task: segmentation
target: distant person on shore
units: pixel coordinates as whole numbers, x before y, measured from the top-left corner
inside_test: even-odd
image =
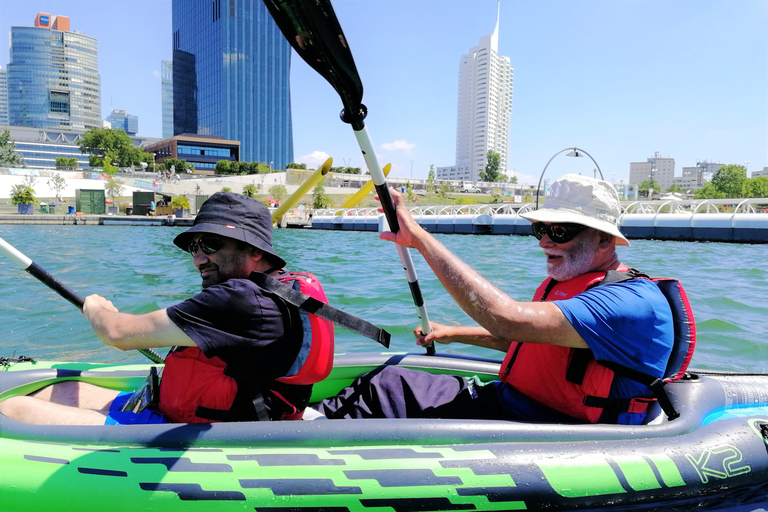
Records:
[[[156,207],[154,200],[152,200],[149,207],[149,214],[150,216],[154,216],[155,215]]]
[[[506,352],[498,380],[485,385],[471,378],[405,369],[394,365],[381,367],[365,375],[335,396],[320,403],[317,409],[331,419],[381,417],[494,419],[560,423],[591,422],[637,424],[644,422],[648,405],[656,394],[648,385],[664,376],[675,338],[672,306],[657,284],[631,271],[616,255],[616,245],[630,245],[617,227],[621,209],[618,195],[611,183],[578,175],[567,175],[553,182],[542,208],[521,215],[530,222],[546,258],[548,277],[538,289],[532,302],[515,301],[464,263],[412,219],[400,194],[392,191],[400,227],[399,233],[384,232],[380,238],[419,250],[455,302],[480,325],[476,326],[450,326],[432,322],[432,332],[425,336],[418,327],[414,330],[419,345],[463,343]]]
[[[257,200],[235,193],[215,193],[202,205],[191,228],[174,238],[174,244],[192,255],[194,265],[201,274],[203,290],[192,298],[170,307],[139,315],[120,313],[110,301],[98,295],[87,296],[82,310],[97,335],[105,344],[123,350],[176,347],[166,356],[157,405],[140,411],[124,410],[126,404],[132,403],[132,393],[115,391],[74,380],[48,386],[29,396],[14,397],[0,402],[0,413],[26,423],[87,425],[300,419],[309,400],[313,383],[325,377],[316,370],[326,365],[329,372],[333,343],[333,326],[327,320],[313,319],[311,332],[305,313],[249,279],[254,272],[285,278],[285,262],[272,247],[272,219],[267,207]],[[316,293],[318,300],[325,301],[322,288],[313,276],[309,275]],[[289,274],[293,282],[303,278],[301,274]]]

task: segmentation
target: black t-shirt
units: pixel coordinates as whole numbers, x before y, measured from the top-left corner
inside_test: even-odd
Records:
[[[219,356],[241,380],[245,376],[257,383],[264,393],[266,388],[277,389],[272,380],[285,375],[298,355],[302,340],[301,323],[296,309],[270,294],[248,279],[229,279],[223,283],[206,288],[192,298],[166,309],[170,320],[189,336],[207,357]],[[289,394],[288,399],[299,408],[303,408],[308,401],[311,386],[278,386],[280,394]]]

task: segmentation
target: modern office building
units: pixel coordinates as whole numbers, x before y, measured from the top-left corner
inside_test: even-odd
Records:
[[[629,184],[639,185],[648,180],[653,179],[658,183],[662,190],[666,190],[674,183],[675,175],[675,162],[674,158],[661,158],[659,152],[655,152],[654,158],[648,158],[646,162],[630,162]]]
[[[487,164],[487,153],[491,150],[500,155],[500,172],[506,172],[508,162],[509,132],[512,103],[513,81],[513,69],[508,58],[498,54],[498,46],[500,2],[496,25],[492,34],[481,37],[478,45],[472,48],[460,58],[456,146],[456,160],[454,166],[438,168],[437,177],[443,179],[456,179],[477,180]]]
[[[7,68],[8,82],[9,124],[13,126],[80,132],[102,127],[100,79],[98,72],[98,58],[97,41],[93,38],[70,30],[69,17],[38,13],[32,27],[11,26],[10,62]]]
[[[291,48],[273,21],[262,0],[172,0],[172,11],[174,135],[189,134],[220,137],[241,143],[241,160],[270,163],[272,168],[282,168],[293,161],[293,149],[289,77]]]
[[[0,125],[9,125],[8,110],[8,100],[7,77],[7,70],[0,68]]]
[[[213,173],[216,163],[221,160],[240,161],[240,141],[226,140],[221,137],[193,135],[187,134],[157,141],[144,147],[143,151],[155,154],[155,163],[162,163],[171,158],[184,160],[195,167],[195,172],[207,174]]]
[[[127,114],[125,110],[114,109],[111,113],[105,120],[111,124],[111,128],[116,129],[123,129],[127,135],[132,136],[138,134],[138,117],[133,115]]]
[[[701,188],[706,182],[711,182],[714,175],[724,164],[718,163],[712,163],[707,161],[697,162],[696,166],[686,167],[682,167],[682,177],[674,177],[674,184],[678,185],[685,191],[697,189]]]
[[[161,100],[162,108],[162,136],[164,140],[173,136],[174,124],[173,86],[173,73],[172,61],[161,61]]]

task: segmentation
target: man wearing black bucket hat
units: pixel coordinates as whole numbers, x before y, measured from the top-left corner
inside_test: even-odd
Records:
[[[86,298],[82,311],[104,344],[123,350],[176,346],[168,355],[158,393],[147,393],[160,402],[144,409],[136,403],[137,393],[121,393],[81,382],[71,381],[44,388],[32,396],[16,397],[0,403],[0,412],[28,423],[63,424],[111,424],[299,419],[309,400],[312,376],[302,375],[298,382],[290,377],[301,373],[301,363],[307,358],[307,334],[298,309],[262,288],[248,277],[255,273],[281,275],[285,262],[272,247],[272,220],[268,208],[257,200],[235,193],[215,193],[202,205],[191,228],[175,237],[174,244],[192,255],[194,265],[201,273],[203,291],[191,298],[174,306],[140,315],[121,313],[105,298],[94,294]],[[315,322],[311,343],[330,343],[332,356],[333,325]],[[311,281],[324,301],[322,289],[312,275]]]
[[[532,229],[546,257],[548,278],[540,285],[532,302],[516,301],[481,277],[414,221],[399,194],[392,192],[401,229],[396,233],[383,232],[381,238],[419,250],[456,303],[480,325],[454,326],[432,323],[432,332],[426,335],[416,328],[417,344],[463,343],[506,352],[497,381],[485,384],[463,376],[439,375],[392,366],[381,367],[360,378],[336,396],[323,401],[317,408],[330,419],[377,417],[421,417],[495,419],[559,423],[592,422],[637,424],[645,421],[649,404],[657,399],[671,419],[676,415],[661,387],[668,374],[670,355],[692,349],[695,332],[689,308],[677,281],[669,280],[669,295],[654,281],[621,263],[615,250],[617,245],[630,245],[618,228],[621,207],[616,189],[608,182],[573,174],[561,177],[552,184],[543,207],[520,216],[532,222]],[[678,379],[691,356],[686,352],[685,362],[674,370]],[[680,343],[676,343],[675,322],[681,327]]]

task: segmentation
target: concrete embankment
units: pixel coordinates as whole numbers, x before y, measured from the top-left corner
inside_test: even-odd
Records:
[[[0,214],[0,224],[23,225],[118,225],[169,226],[192,226],[193,218],[173,218],[166,216],[130,216],[122,215],[118,216],[106,215],[49,214]]]

